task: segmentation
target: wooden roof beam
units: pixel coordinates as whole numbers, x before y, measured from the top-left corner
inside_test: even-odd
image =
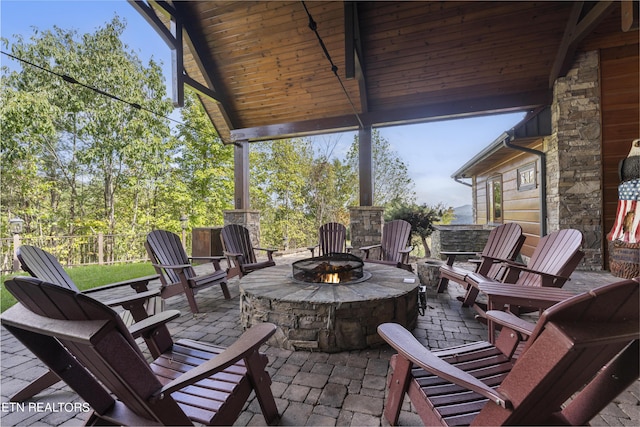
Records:
[[[478,115],[529,110],[545,105],[549,105],[551,101],[551,91],[543,91],[522,93],[439,103],[399,109],[363,113],[360,117],[365,126],[380,127],[449,119]],[[300,136],[304,136],[356,130],[360,127],[357,117],[351,114],[342,115],[318,120],[308,120],[288,123],[284,123],[240,129],[231,130],[231,142],[246,140],[252,142]]]
[[[549,81],[549,88],[552,88],[557,78],[565,75],[570,68],[573,62],[576,49],[579,44],[607,15],[612,9],[616,2],[612,1],[598,1],[592,8],[585,13],[585,2],[576,2],[573,7],[560,45],[550,72]]]
[[[358,13],[357,12],[357,2],[348,1],[344,3],[345,27],[345,74],[347,79],[351,79],[356,78],[359,86],[360,100],[360,108],[362,112],[368,112],[368,101],[366,80],[362,62],[362,52]]]
[[[208,70],[213,70],[212,61],[206,60],[204,53],[209,49],[203,48],[201,44],[194,42],[190,28],[183,23],[190,21],[185,20],[181,11],[179,2],[174,2],[173,5],[161,0],[149,0],[150,5],[141,0],[129,0],[130,4],[142,15],[168,45],[172,52],[172,78],[173,98],[174,106],[184,107],[184,85],[188,85],[200,95],[207,97],[218,103],[222,114],[229,128],[233,128],[231,119],[227,113],[225,98],[223,94],[213,88],[221,86],[215,84],[216,80]],[[189,47],[203,77],[205,84],[200,83],[188,75],[184,67],[183,37],[185,42]],[[170,30],[155,12],[159,8],[165,12],[170,21]],[[152,7],[151,3],[156,4],[156,8]]]
[[[622,0],[621,5],[621,21],[622,31],[626,32],[634,30],[638,30],[639,26],[639,4],[638,0]]]

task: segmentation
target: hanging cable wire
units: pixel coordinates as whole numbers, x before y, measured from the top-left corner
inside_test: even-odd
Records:
[[[18,61],[46,72],[54,75],[71,84],[75,84],[117,101],[122,102],[136,109],[148,112],[157,116],[187,127],[189,126],[173,118],[163,115],[145,107],[138,103],[128,101],[97,88],[85,84],[66,74],[62,74],[51,70],[6,52],[0,51],[3,54]]]
[[[350,96],[343,82],[338,73],[338,68],[333,61],[323,40],[319,34],[317,30],[317,24],[314,20],[307,7],[304,1],[301,2],[308,17],[309,22],[308,27],[314,32],[323,51],[326,57],[331,65],[331,69],[334,74],[338,80],[343,91],[346,96],[355,116],[357,119],[361,128],[364,129],[364,125]]]

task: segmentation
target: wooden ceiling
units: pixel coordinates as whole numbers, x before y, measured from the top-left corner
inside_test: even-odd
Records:
[[[208,113],[223,141],[256,140],[355,129],[361,126],[384,126],[468,115],[533,109],[550,103],[554,79],[567,71],[576,49],[594,29],[609,28],[611,32],[621,33],[621,7],[619,2],[515,2],[393,1],[387,2],[295,1],[203,1],[155,2],[131,1],[175,51],[174,73],[176,101],[180,101],[183,83],[198,90]],[[307,10],[317,25],[317,35],[309,26]],[[337,69],[337,76],[324,52],[321,41]]]

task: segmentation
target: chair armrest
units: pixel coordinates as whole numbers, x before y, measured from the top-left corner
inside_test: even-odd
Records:
[[[160,275],[156,274],[154,275],[146,276],[127,280],[115,283],[109,284],[94,288],[82,291],[82,293],[87,294],[116,288],[124,286],[129,286],[133,288],[137,292],[142,292],[147,291],[147,287],[149,282],[153,280],[159,279]]]
[[[546,309],[557,303],[562,301],[575,295],[574,293],[560,288],[523,286],[514,284],[506,284],[498,282],[481,282],[478,286],[479,290],[487,295],[490,311],[493,305],[500,306],[507,304],[517,306],[530,307],[540,309]]]
[[[187,258],[191,260],[195,260],[202,261],[200,260],[209,261],[220,261],[224,259],[226,257],[222,256],[191,256]]]
[[[531,335],[536,325],[522,319],[511,313],[498,310],[490,310],[484,313],[486,318],[492,321],[496,324],[498,324],[527,336]]]
[[[372,249],[381,247],[381,244],[377,244],[368,246],[362,247],[358,248],[363,251],[368,251]]]
[[[226,257],[239,257],[244,256],[240,253],[236,253],[225,251],[223,252]]]
[[[253,353],[258,351],[259,347],[270,337],[275,333],[276,327],[273,323],[261,323],[253,326],[245,332],[230,346],[217,356],[190,370],[168,383],[153,395],[156,399],[162,399],[165,394],[169,394],[212,375],[220,371]]]
[[[182,314],[177,310],[166,310],[154,315],[146,318],[140,321],[135,323],[128,328],[131,335],[135,338],[143,336],[149,336],[159,327],[164,325],[170,321],[177,318]]]
[[[102,303],[110,307],[129,305],[143,304],[149,299],[160,295],[160,289],[157,289],[148,291],[134,294],[129,296],[111,300],[105,301]]]
[[[423,346],[412,334],[403,327],[398,324],[392,323],[385,323],[378,326],[378,332],[383,339],[397,351],[399,355],[425,370],[446,380],[475,392],[489,399],[500,406],[509,409],[512,405],[508,398],[502,395],[497,391],[482,382],[470,374],[463,371],[437,357]]]
[[[278,249],[274,248],[270,248],[254,247],[254,250],[260,250],[272,253],[278,251]]]
[[[165,269],[179,270],[183,270],[183,269],[192,267],[191,264],[168,265],[160,264],[152,264],[152,266]]]

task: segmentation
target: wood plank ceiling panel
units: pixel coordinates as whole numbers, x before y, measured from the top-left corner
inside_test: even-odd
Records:
[[[308,19],[301,2],[226,2],[209,1],[192,3],[203,25],[202,32],[222,83],[228,92],[233,94],[229,107],[231,112],[237,119],[236,127],[252,127],[266,124],[304,120],[313,115],[327,116],[349,114],[352,110],[314,34],[308,27]],[[344,70],[344,12],[342,2],[308,2],[307,6],[318,25],[318,31],[326,45],[334,62],[340,70]],[[354,100],[359,98],[358,87],[355,81],[344,82]]]
[[[562,35],[570,6],[560,7],[557,3],[511,2],[415,2],[411,5],[375,2],[359,5],[365,48],[365,58],[370,108],[388,108],[403,101],[408,105],[466,99],[472,91],[474,97],[521,92],[524,86],[533,90],[545,90],[548,77],[548,70]]]

